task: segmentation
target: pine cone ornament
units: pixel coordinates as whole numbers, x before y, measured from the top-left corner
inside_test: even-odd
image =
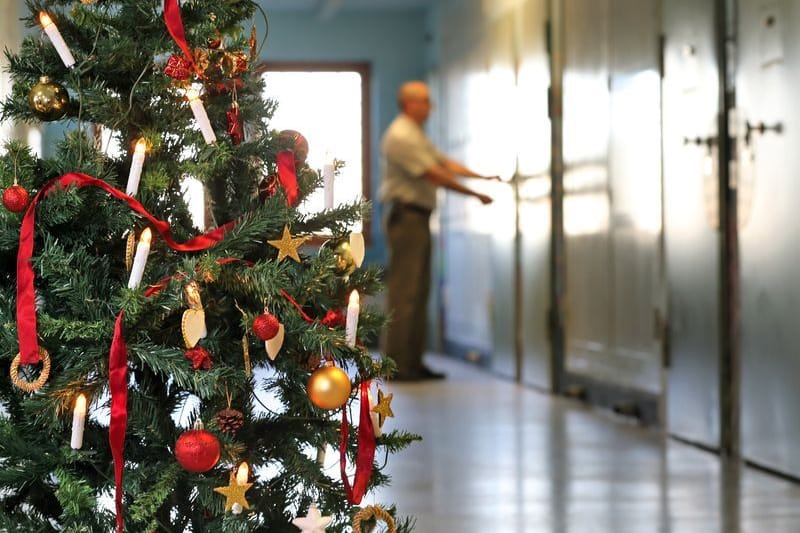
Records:
[[[237,410],[229,408],[227,408],[220,411],[216,414],[217,424],[220,430],[227,433],[232,433],[239,430],[244,425],[244,417],[243,413]]]

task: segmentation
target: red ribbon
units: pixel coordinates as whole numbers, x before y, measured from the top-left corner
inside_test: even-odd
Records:
[[[339,326],[344,326],[346,322],[346,318],[342,310],[328,310],[324,318],[319,322],[323,325],[332,328]],[[285,290],[281,289],[281,293],[298,311],[303,319],[308,323],[313,323],[315,320],[310,317],[307,313],[305,313],[299,303],[291,296]]]
[[[128,420],[127,409],[127,348],[122,333],[123,312],[119,313],[116,323],[109,358],[109,385],[111,393],[111,416],[109,428],[109,443],[114,464],[115,483],[116,485],[115,492],[117,532],[122,533],[124,519],[122,509],[124,462],[123,449]]]
[[[306,313],[305,313],[299,303],[290,295],[283,289],[279,290],[283,296],[298,310],[304,320],[309,323],[313,323],[315,321]]]
[[[284,188],[286,193],[287,205],[294,208],[298,199],[298,188],[296,172],[296,166],[294,152],[286,150],[278,153],[277,156],[278,171],[279,179]]]
[[[203,78],[203,74],[197,66],[190,48],[187,42],[179,4],[177,0],[164,0],[164,17],[165,23],[170,34],[183,52],[185,59],[200,78]]]
[[[35,211],[38,202],[57,188],[65,189],[73,185],[77,187],[92,186],[100,188],[129,205],[132,209],[146,218],[171,248],[183,252],[193,252],[205,250],[220,241],[228,230],[238,222],[234,221],[183,243],[174,242],[169,224],[154,217],[136,200],[105,182],[81,173],[69,173],[44,185],[31,202],[23,218],[20,233],[20,241],[17,260],[17,322],[21,364],[35,364],[39,362],[34,287],[34,274],[30,260],[33,255]],[[123,532],[122,485],[124,462],[123,449],[127,424],[127,349],[122,333],[123,312],[117,317],[109,358],[109,384],[111,395],[111,417],[109,429],[109,442],[114,463],[116,490],[116,516],[118,533]],[[220,260],[224,264],[235,259]]]
[[[359,505],[366,492],[368,483],[372,473],[376,446],[374,429],[370,415],[369,396],[370,381],[361,381],[360,418],[358,432],[358,449],[355,476],[351,487],[346,471],[346,455],[348,436],[347,408],[342,409],[342,420],[340,454],[340,470],[348,501],[354,505]]]

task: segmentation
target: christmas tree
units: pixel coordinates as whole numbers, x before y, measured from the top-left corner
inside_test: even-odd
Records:
[[[304,163],[308,145],[297,131],[272,132],[268,122],[276,103],[262,99],[263,82],[254,69],[266,35],[257,35],[253,21],[264,14],[252,0],[80,0],[28,0],[30,33],[17,54],[6,53],[15,88],[2,107],[3,121],[64,121],[69,127],[49,158],[39,160],[23,142],[7,142],[0,163],[4,208],[0,210],[0,359],[7,377],[0,380],[0,531],[334,531],[367,531],[383,520],[401,532],[411,531],[411,519],[397,519],[395,508],[357,507],[366,491],[389,482],[383,456],[399,451],[418,437],[399,430],[380,434],[384,416],[391,416],[390,396],[379,390],[377,403],[368,397],[394,369],[390,359],[372,357],[364,347],[375,340],[386,320],[381,313],[356,299],[381,290],[379,269],[361,266],[363,241],[349,229],[366,215],[367,206],[356,202],[313,214],[302,213],[303,200],[322,183],[319,174]],[[206,195],[203,229],[194,222],[181,187],[189,176],[202,182]],[[341,452],[340,465],[324,467],[324,450]]]

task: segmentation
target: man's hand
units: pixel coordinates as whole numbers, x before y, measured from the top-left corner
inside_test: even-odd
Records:
[[[492,203],[493,201],[492,197],[489,196],[484,194],[476,193],[475,197],[480,200],[482,204],[487,205]]]

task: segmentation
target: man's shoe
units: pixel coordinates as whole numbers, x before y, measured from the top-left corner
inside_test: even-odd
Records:
[[[421,379],[430,380],[441,380],[446,378],[446,375],[443,373],[435,371],[423,365],[421,368],[420,373]]]

